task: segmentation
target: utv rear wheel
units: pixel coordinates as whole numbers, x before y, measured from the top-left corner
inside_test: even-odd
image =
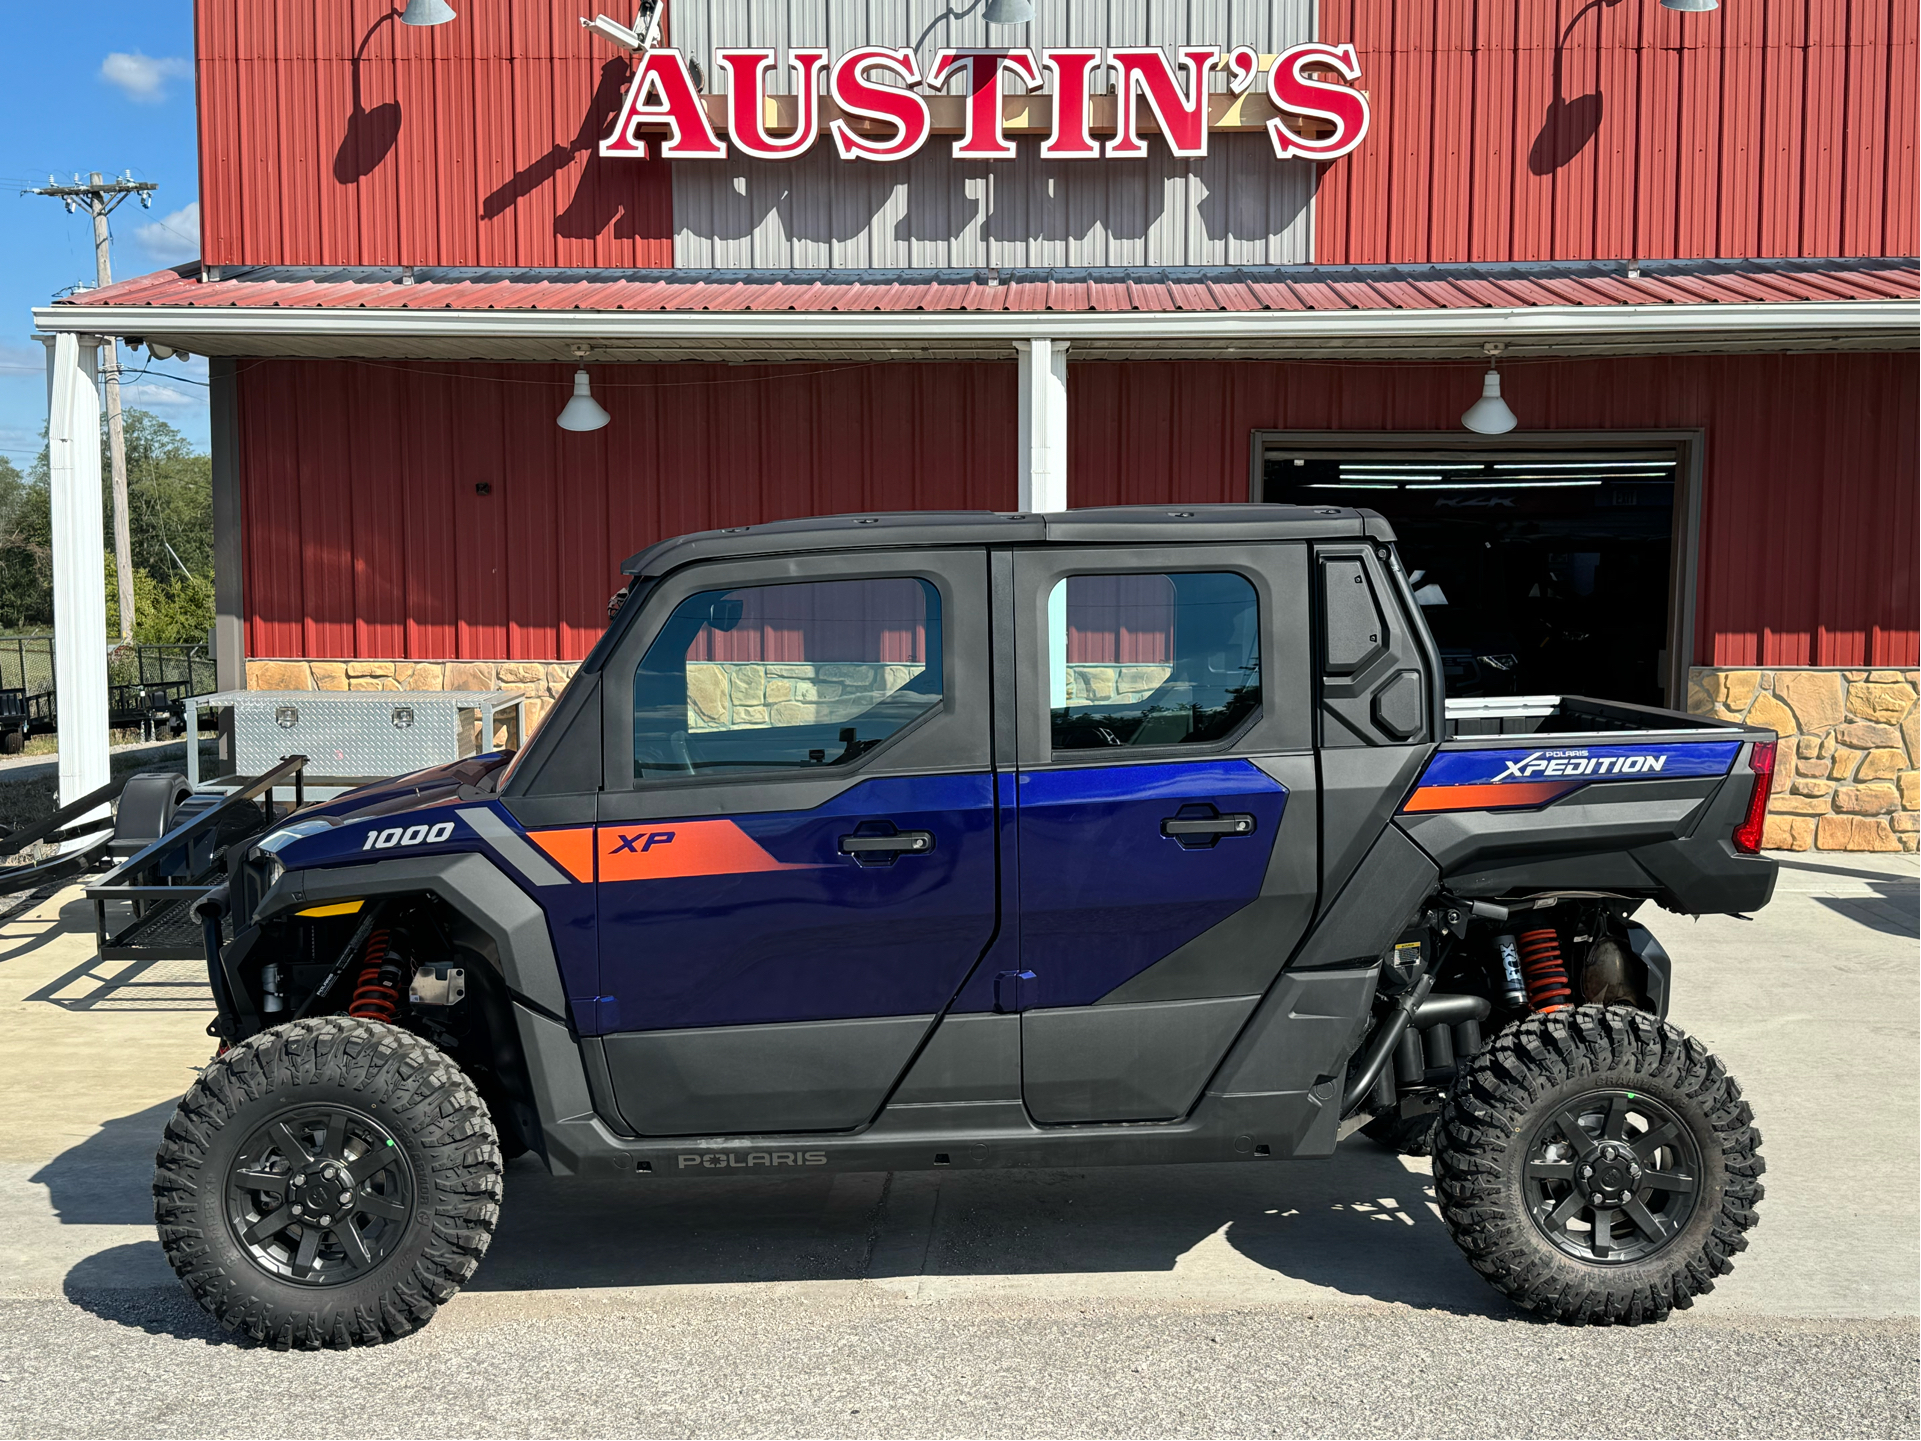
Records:
[[[205,1069],[171,1117],[155,1163],[155,1217],[168,1259],[195,1300],[227,1328],[278,1348],[346,1347],[395,1339],[424,1325],[469,1279],[489,1245],[501,1198],[501,1160],[494,1127],[475,1088],[445,1054],[399,1027],[342,1016],[281,1025],[227,1050]]]
[[[1571,1324],[1631,1324],[1664,1319],[1674,1307],[1684,1308],[1732,1269],[1763,1193],[1760,1136],[1738,1084],[1700,1043],[1647,1013],[1622,1007],[1587,1006],[1551,1015],[1529,1017],[1465,1063],[1442,1108],[1434,1167],[1437,1197],[1453,1237],[1483,1276],[1517,1303],[1548,1318]]]

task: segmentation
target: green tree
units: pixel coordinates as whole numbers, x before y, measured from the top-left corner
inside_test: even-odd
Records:
[[[12,630],[51,626],[51,525],[50,496],[44,475],[38,470],[24,477],[11,462],[0,456],[0,628]]]
[[[214,621],[214,592],[212,582],[189,575],[177,575],[163,583],[138,565],[133,572],[135,600],[134,640],[138,644],[205,644]],[[104,556],[106,571],[107,635],[119,635],[119,603],[117,570],[110,552]]]
[[[210,582],[213,574],[213,552],[210,456],[196,452],[185,436],[149,412],[133,409],[123,414],[128,479],[130,539],[134,566],[165,583],[186,575]],[[140,602],[136,594],[136,620]]]
[[[123,411],[123,433],[127,458],[130,544],[134,569],[135,640],[143,643],[202,642],[212,623],[213,553],[210,456],[196,451],[186,436],[150,412],[136,409]],[[44,448],[25,478],[9,465],[0,474],[0,627],[45,626],[52,624],[50,489],[48,452]],[[118,596],[112,548],[112,483],[103,463],[103,547],[107,552],[109,634],[118,635]],[[104,418],[101,441],[103,461],[108,452]]]

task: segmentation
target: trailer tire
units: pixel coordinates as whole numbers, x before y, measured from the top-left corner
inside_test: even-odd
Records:
[[[158,1152],[154,1182],[156,1224],[166,1256],[194,1299],[227,1330],[277,1349],[345,1348],[394,1340],[422,1327],[469,1279],[488,1248],[502,1201],[501,1157],[493,1123],[475,1087],[444,1053],[402,1028],[341,1015],[282,1024],[229,1048],[204,1069],[171,1116]],[[325,1224],[274,1221],[300,1213]]]
[[[1390,1114],[1375,1117],[1361,1128],[1362,1134],[1387,1149],[1401,1155],[1423,1157],[1432,1156],[1438,1135],[1439,1111],[1431,1111],[1425,1114],[1405,1118]]]
[[[1464,1064],[1442,1106],[1434,1173],[1439,1208],[1455,1240],[1481,1275],[1515,1302],[1545,1318],[1568,1324],[1634,1324],[1665,1319],[1730,1272],[1763,1197],[1761,1138],[1739,1086],[1716,1057],[1679,1029],[1645,1012],[1625,1007],[1586,1006],[1521,1021]]]
[[[24,732],[17,730],[10,730],[0,735],[0,754],[9,755],[18,755],[24,750],[25,738]]]

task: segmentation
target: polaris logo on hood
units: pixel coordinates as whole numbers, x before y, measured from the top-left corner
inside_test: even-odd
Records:
[[[1665,754],[1643,753],[1620,755],[1591,756],[1586,750],[1534,751],[1519,759],[1506,762],[1502,771],[1494,778],[1496,782],[1543,777],[1589,777],[1643,774],[1662,771],[1669,757]]]

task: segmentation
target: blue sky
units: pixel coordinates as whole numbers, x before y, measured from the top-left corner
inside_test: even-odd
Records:
[[[91,226],[84,211],[68,215],[57,199],[17,194],[23,189],[95,170],[158,182],[151,210],[129,200],[112,218],[114,275],[117,281],[198,256],[198,192],[191,0],[92,0],[84,7],[8,4],[4,13],[10,50],[35,62],[13,67],[0,104],[0,255],[0,451],[24,470],[38,452],[46,409],[44,348],[32,340],[31,307],[95,278]],[[125,381],[126,404],[152,410],[205,448],[208,428],[203,362],[163,364],[123,350],[123,365],[157,372]]]

